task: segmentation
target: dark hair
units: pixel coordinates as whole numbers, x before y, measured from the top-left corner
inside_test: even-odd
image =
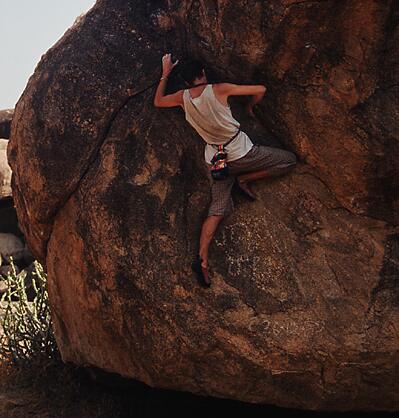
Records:
[[[180,70],[180,73],[182,77],[188,84],[192,84],[196,78],[198,78],[202,76],[202,70],[204,69],[204,65],[199,60],[195,59],[190,59],[185,62]]]

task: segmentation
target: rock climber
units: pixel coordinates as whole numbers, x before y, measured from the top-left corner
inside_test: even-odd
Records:
[[[208,253],[210,244],[221,220],[233,211],[233,201],[231,195],[232,186],[236,182],[237,189],[241,191],[249,200],[255,200],[256,196],[250,187],[249,182],[270,176],[284,174],[291,170],[296,165],[296,156],[292,152],[272,147],[254,144],[245,132],[240,130],[240,124],[233,116],[227,99],[231,96],[248,95],[253,96],[246,107],[246,112],[254,118],[253,108],[264,96],[267,88],[263,85],[240,85],[229,83],[208,84],[207,77],[203,64],[198,60],[193,59],[186,61],[179,72],[183,79],[187,88],[168,95],[164,94],[168,76],[179,61],[172,62],[171,54],[167,53],[162,58],[162,75],[154,97],[154,106],[159,107],[170,107],[181,106],[185,113],[186,119],[205,141],[205,161],[209,171],[212,166],[212,159],[217,151],[218,145],[225,144],[230,140],[226,147],[229,174],[224,180],[216,180],[211,177],[211,203],[205,220],[202,225],[199,248],[199,253],[191,266],[194,271],[201,286],[209,287],[211,282],[208,270]]]

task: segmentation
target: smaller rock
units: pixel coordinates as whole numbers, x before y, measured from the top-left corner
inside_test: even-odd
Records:
[[[8,198],[12,196],[11,181],[12,172],[10,167],[8,163],[7,154],[7,150],[8,140],[0,138],[0,199]]]
[[[0,280],[0,296],[4,294],[5,293],[6,293],[8,287],[7,286],[6,282],[5,282],[2,280]]]
[[[0,274],[3,276],[7,276],[8,273],[11,274],[13,273],[12,266],[10,265],[2,265],[0,268]],[[18,274],[20,271],[19,267],[16,264],[15,267],[16,274]]]
[[[12,119],[14,114],[14,110],[12,109],[6,109],[4,110],[0,110],[0,138],[7,138],[7,140],[10,136],[11,126]]]
[[[11,255],[14,261],[18,261],[24,258],[26,252],[25,247],[21,240],[13,234],[7,233],[0,233],[0,252],[2,256],[5,263],[11,263],[10,257]]]

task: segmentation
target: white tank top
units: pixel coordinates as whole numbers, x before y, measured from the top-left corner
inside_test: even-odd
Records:
[[[192,98],[187,88],[183,92],[183,97],[185,116],[186,119],[204,140],[207,144],[205,148],[205,160],[209,165],[211,160],[217,149],[209,144],[224,144],[236,134],[240,124],[232,115],[230,107],[223,104],[216,98],[213,89],[212,84],[207,84],[200,96]],[[233,141],[225,147],[227,154],[227,161],[232,161],[242,157],[252,148],[253,144],[247,134],[241,131]]]

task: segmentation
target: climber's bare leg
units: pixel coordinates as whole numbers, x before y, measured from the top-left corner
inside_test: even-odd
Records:
[[[199,255],[202,260],[201,265],[206,268],[208,267],[208,252],[210,244],[216,231],[218,226],[224,215],[211,215],[206,218],[202,226],[200,241]]]
[[[256,194],[253,192],[248,184],[248,182],[256,180],[263,178],[268,177],[270,174],[269,170],[267,170],[263,169],[263,170],[256,171],[243,174],[237,176],[238,185],[243,189],[245,193],[246,193],[254,199],[256,199]]]

